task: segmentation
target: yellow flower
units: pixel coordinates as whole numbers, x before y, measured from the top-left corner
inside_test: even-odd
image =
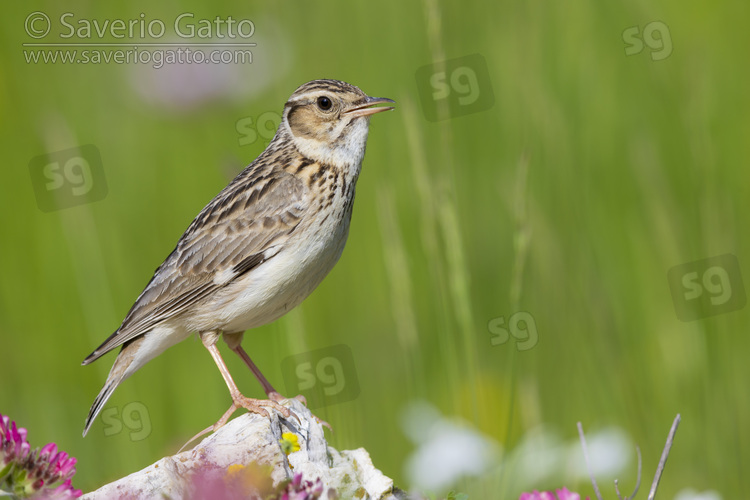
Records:
[[[249,491],[258,492],[264,499],[273,489],[273,482],[271,478],[271,474],[273,467],[269,465],[261,465],[256,462],[252,462],[246,466],[241,464],[234,464],[229,466],[225,475],[225,481],[236,484],[244,491]]]
[[[245,466],[241,464],[232,464],[234,465],[230,465],[227,471],[229,476],[233,475],[241,471],[245,468]]]
[[[280,441],[281,448],[283,452],[287,455],[300,450],[300,446],[298,441],[298,437],[296,434],[287,432],[282,434],[282,438]]]

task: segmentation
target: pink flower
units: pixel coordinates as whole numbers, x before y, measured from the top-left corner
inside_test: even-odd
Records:
[[[315,500],[320,498],[324,488],[323,483],[319,477],[314,483],[310,481],[302,481],[302,473],[297,473],[281,493],[280,500]]]
[[[574,492],[570,492],[565,486],[561,489],[557,489],[554,494],[550,491],[542,492],[535,490],[531,493],[522,493],[518,500],[580,500],[580,495]],[[589,500],[587,496],[586,500]]]
[[[75,466],[77,460],[64,452],[58,452],[56,444],[50,443],[39,449],[32,450],[28,442],[26,429],[17,427],[15,422],[11,422],[8,417],[0,414],[0,492],[5,491],[17,497],[24,498],[32,495],[36,498],[54,500],[68,500],[80,497],[82,492],[72,487],[71,480],[76,471]]]
[[[9,421],[9,417],[0,414],[0,456],[2,460],[3,467],[12,461],[23,461],[28,455],[30,451],[30,445],[26,440],[27,432],[25,428],[17,428],[16,423]]]
[[[53,490],[51,488],[43,490],[42,492],[34,497],[35,500],[67,500],[80,497],[82,493],[81,490],[77,490],[72,487],[71,480],[67,479]]]
[[[554,494],[550,492],[540,492],[535,490],[531,493],[522,493],[518,500],[557,500]]]

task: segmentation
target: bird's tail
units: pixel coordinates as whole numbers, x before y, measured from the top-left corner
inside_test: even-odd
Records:
[[[104,405],[122,380],[122,378],[118,379],[114,379],[108,378],[104,386],[96,398],[87,416],[83,432],[83,436],[85,437],[91,425],[101,411]]]
[[[145,362],[137,356],[139,347],[144,338],[140,337],[124,345],[120,351],[111,369],[104,386],[99,393],[91,407],[86,420],[83,432],[83,436],[85,437],[92,424],[116,388],[138,368]]]

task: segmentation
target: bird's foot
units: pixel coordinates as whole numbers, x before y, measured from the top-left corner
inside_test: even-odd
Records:
[[[277,392],[273,391],[268,393],[268,398],[273,401],[280,402],[287,399],[290,399],[283,396]],[[332,432],[334,432],[330,424],[311,413],[317,422],[326,427]],[[301,394],[291,398],[297,400],[307,407],[307,402],[305,397]]]
[[[288,398],[278,393],[279,392],[272,391],[267,394],[270,401],[280,402],[284,400],[291,399],[295,399],[299,401],[304,405],[307,406],[306,398],[302,394],[298,395],[293,398]]]
[[[286,399],[275,393],[278,399],[274,400],[270,399],[264,400],[245,397],[241,394],[233,395],[233,402],[230,407],[216,423],[201,431],[190,439],[178,452],[179,453],[192,442],[206,434],[217,431],[227,423],[232,414],[240,408],[245,408],[250,412],[255,413],[267,418],[271,418],[265,407],[269,407],[276,410],[287,419],[293,416],[300,423],[299,417],[287,408],[278,403],[280,401]]]

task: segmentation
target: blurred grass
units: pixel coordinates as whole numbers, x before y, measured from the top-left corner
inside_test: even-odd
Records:
[[[171,18],[191,10],[197,19],[229,16],[254,19],[259,37],[271,26],[283,36],[260,44],[254,52],[274,78],[274,84],[248,97],[175,113],[144,103],[131,88],[134,65],[27,65],[22,56],[24,18],[36,9],[56,18],[64,11],[53,2],[6,6],[0,37],[0,139],[6,158],[0,201],[2,212],[0,304],[0,411],[28,428],[33,445],[54,441],[80,460],[75,485],[87,490],[143,467],[178,448],[193,433],[216,420],[229,404],[226,388],[204,349],[193,339],[174,347],[122,385],[109,403],[120,408],[135,400],[147,407],[153,432],[146,440],[131,442],[127,431],[107,438],[100,420],[86,439],[79,437],[84,418],[109,369],[113,356],[83,369],[79,361],[115,329],[151,275],[193,217],[227,182],[227,178],[263,150],[262,142],[239,147],[235,124],[240,118],[277,110],[298,84],[317,77],[340,78],[398,102],[396,112],[374,118],[349,241],[341,261],[321,286],[300,308],[278,322],[248,333],[244,345],[270,380],[283,389],[280,363],[286,356],[343,342],[352,348],[361,387],[359,398],[316,412],[335,427],[330,444],[341,449],[365,446],[382,471],[406,485],[401,466],[412,448],[399,429],[399,412],[407,401],[425,397],[448,415],[460,415],[511,450],[528,430],[543,423],[574,439],[578,420],[590,431],[616,424],[643,449],[645,478],[654,470],[672,418],[679,411],[684,416],[659,492],[668,499],[684,486],[718,490],[725,499],[740,498],[750,485],[742,468],[750,459],[748,367],[747,309],[687,323],[676,319],[665,277],[674,265],[731,252],[747,264],[748,136],[747,3],[726,1],[714,6],[670,2],[623,4],[529,2],[465,5],[444,3],[318,4],[273,5],[219,2],[210,7],[186,0],[165,6],[81,4],[68,8],[78,19]],[[34,155],[91,143],[101,150],[110,193],[103,201],[48,214],[38,210],[26,166]],[[413,75],[419,66],[475,53],[486,59],[496,102],[488,111],[434,123],[424,120]],[[657,20],[667,23],[675,50],[665,61],[652,61],[648,51],[625,57],[622,31]],[[539,345],[518,353],[513,343],[492,347],[487,321],[529,310],[538,326]],[[247,396],[263,394],[238,360],[228,357],[230,368]],[[526,226],[518,225],[519,165],[528,161],[525,193]],[[487,479],[459,485],[474,498],[494,498]],[[525,231],[530,230],[523,272],[515,272]],[[291,51],[291,66],[275,67],[281,49]],[[502,485],[504,498],[517,494],[511,483]],[[566,485],[590,495],[590,485]]]

